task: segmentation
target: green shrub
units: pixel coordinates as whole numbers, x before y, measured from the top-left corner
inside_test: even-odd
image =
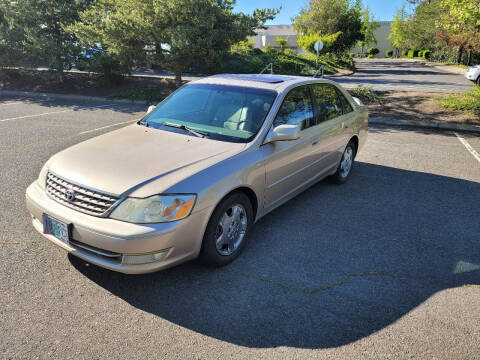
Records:
[[[386,57],[388,58],[392,58],[393,56],[393,50],[389,49],[391,50],[387,50],[386,53]]]
[[[369,87],[362,85],[361,85],[356,88],[350,89],[348,91],[351,95],[358,98],[365,104],[381,104],[382,102],[381,96],[380,96],[378,92],[376,92]]]
[[[422,57],[427,60],[431,59],[431,51],[429,50],[425,50],[423,53]]]
[[[217,72],[230,73],[258,73],[269,63],[273,64],[274,73],[281,74],[301,75],[310,76],[314,74],[317,70],[316,61],[316,55],[311,53],[297,54],[287,48],[284,53],[273,49],[266,51],[255,49],[246,52],[244,51],[231,52],[223,58],[221,62],[222,66]],[[319,56],[318,65],[325,65],[325,73],[329,74],[333,74],[337,72],[336,68],[350,69],[354,69],[354,63],[352,57],[348,54],[324,54]]]
[[[348,53],[348,55],[350,58],[354,58],[355,56],[356,55],[352,52]]]
[[[379,54],[379,50],[378,48],[374,48],[372,47],[367,50],[366,54],[370,59],[370,57],[374,57],[375,55]]]
[[[439,98],[443,107],[448,108],[454,110],[459,110],[467,112],[475,115],[480,117],[480,86],[475,86],[470,92],[459,94],[451,95],[447,95]]]
[[[410,58],[414,58],[415,54],[415,50],[409,50],[408,53],[408,57]]]
[[[316,54],[316,50],[314,48],[314,44],[318,41],[322,41],[324,45],[323,49],[322,49],[321,53],[335,52],[335,44],[338,38],[342,33],[340,30],[339,32],[330,35],[322,36],[318,35],[318,34],[298,36],[297,40],[297,44],[302,48],[312,53]]]
[[[410,50],[408,49],[406,49],[402,51],[402,56],[408,56]]]
[[[96,55],[89,61],[88,66],[89,71],[101,73],[103,75],[105,83],[109,85],[116,85],[120,84],[123,80],[123,76],[131,71],[127,67],[121,64],[117,57],[111,54],[107,53],[102,53]]]

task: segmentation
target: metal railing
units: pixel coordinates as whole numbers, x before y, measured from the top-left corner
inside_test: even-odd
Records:
[[[266,71],[267,71],[268,68],[270,68],[270,74],[274,75],[273,74],[273,63],[269,63],[259,74],[260,75],[264,73]]]
[[[321,73],[321,76],[319,77],[323,78],[324,76],[324,71],[325,65],[321,65],[318,70],[317,70],[313,76],[314,78],[318,77],[318,74]]]

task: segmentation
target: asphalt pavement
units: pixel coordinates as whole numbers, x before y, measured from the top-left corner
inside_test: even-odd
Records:
[[[235,262],[222,269],[211,269],[192,262],[155,274],[129,276],[108,271],[76,259],[46,240],[32,228],[24,203],[25,188],[37,178],[42,164],[53,154],[73,144],[132,123],[144,113],[146,107],[127,104],[96,104],[4,97],[0,101],[0,359],[47,359],[254,358],[408,359],[413,358],[480,359],[480,161],[474,155],[480,153],[480,136],[468,134],[372,126],[366,146],[358,156],[350,181],[342,187],[320,182],[260,220],[254,227],[248,246]]]
[[[427,65],[422,62],[403,60],[380,59],[374,60],[355,60],[356,70],[353,75],[334,78],[334,80],[347,87],[356,87],[360,85],[368,86],[380,91],[414,91],[438,93],[456,93],[468,91],[472,89],[473,83],[460,74],[453,74],[437,68]]]

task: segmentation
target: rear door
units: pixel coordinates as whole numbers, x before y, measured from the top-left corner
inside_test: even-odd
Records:
[[[317,137],[315,142],[317,149],[317,155],[323,159],[318,164],[318,171],[323,171],[331,168],[337,165],[341,158],[341,156],[348,141],[348,135],[346,130],[349,125],[352,109],[347,100],[335,86],[327,83],[319,83],[317,84],[312,84],[312,90],[315,106],[315,133]]]

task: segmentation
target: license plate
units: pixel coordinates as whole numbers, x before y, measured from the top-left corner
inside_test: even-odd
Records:
[[[50,234],[54,236],[58,239],[65,243],[69,243],[69,224],[65,223],[53,218],[46,214],[43,214],[43,222],[44,234]]]

